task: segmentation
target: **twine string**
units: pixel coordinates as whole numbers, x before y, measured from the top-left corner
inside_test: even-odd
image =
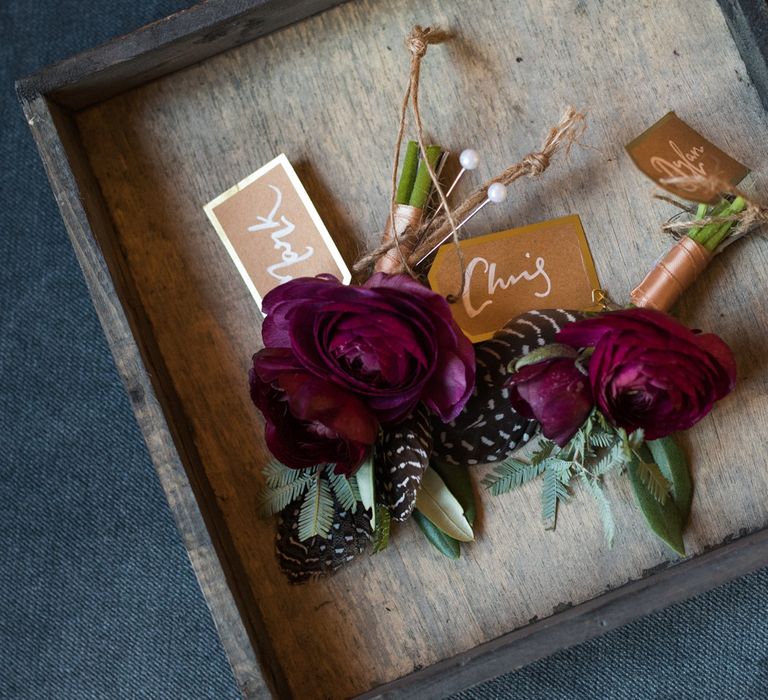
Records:
[[[662,183],[682,188],[694,188],[701,193],[701,198],[708,201],[717,196],[729,195],[742,198],[747,203],[743,211],[725,216],[708,216],[685,221],[669,221],[662,226],[662,230],[671,234],[677,238],[682,238],[691,229],[719,223],[738,222],[733,230],[712,253],[716,255],[729,245],[759,226],[768,223],[768,207],[758,204],[732,184],[721,178],[714,176],[701,176],[697,175],[664,179]],[[671,202],[685,210],[690,210],[685,205],[665,196],[657,195],[658,198]]]

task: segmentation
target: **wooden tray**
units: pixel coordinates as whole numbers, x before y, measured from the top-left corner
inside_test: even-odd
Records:
[[[671,208],[650,198],[652,187],[632,166],[622,146],[671,108],[754,171],[747,189],[768,193],[768,118],[715,0],[663,2],[646,9],[631,0],[597,3],[550,0],[492,4],[477,0],[360,0],[338,6],[333,0],[207,2],[19,82],[19,94],[133,407],[244,696],[435,698],[522,665],[768,563],[766,440],[768,436],[768,311],[764,303],[768,250],[763,239],[729,249],[687,297],[681,313],[688,323],[717,330],[737,351],[739,388],[685,439],[695,470],[697,489],[686,544],[692,557],[680,564],[646,531],[622,479],[609,483],[619,528],[616,546],[607,549],[591,501],[580,495],[562,512],[557,533],[542,530],[536,487],[495,499],[485,497],[480,538],[457,563],[441,558],[411,524],[399,529],[391,548],[373,558],[362,558],[330,580],[291,588],[279,574],[273,553],[273,523],[257,520],[254,506],[264,455],[260,419],[248,398],[245,371],[260,342],[260,316],[203,211],[203,204],[284,150],[349,262],[378,236],[385,218],[396,115],[408,69],[402,40],[413,23],[446,25],[458,31],[450,45],[430,49],[423,71],[422,110],[430,131],[454,152],[471,145],[483,152],[482,174],[491,175],[536,147],[568,103],[590,111],[586,143],[539,178],[516,183],[507,204],[477,218],[475,232],[491,231],[575,212],[581,214],[602,282],[620,300],[669,243],[656,232]],[[763,2],[724,2],[735,26],[751,11],[765,18]],[[757,72],[765,56],[754,54],[749,61]]]

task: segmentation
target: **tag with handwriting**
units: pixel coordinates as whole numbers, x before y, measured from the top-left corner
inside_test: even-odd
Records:
[[[294,278],[329,273],[349,284],[351,275],[332,239],[286,156],[282,154],[206,205],[204,209],[260,309],[263,296],[275,287]]]
[[[465,261],[465,288],[462,298],[450,306],[455,320],[473,343],[487,339],[514,317],[529,310],[549,308],[585,309],[593,306],[593,290],[600,288],[590,251],[579,217],[572,215],[561,218],[465,240],[460,242]],[[440,247],[429,274],[431,288],[442,295],[456,294],[459,288],[460,263],[454,246],[450,244]]]
[[[625,147],[639,169],[661,187],[678,196],[691,201],[702,202],[711,201],[694,186],[684,188],[662,182],[667,178],[698,176],[716,176],[736,185],[750,170],[722,151],[679,118],[674,112],[670,112]]]

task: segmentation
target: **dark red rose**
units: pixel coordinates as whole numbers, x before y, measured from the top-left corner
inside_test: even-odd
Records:
[[[288,349],[275,349],[267,348],[253,356],[253,366],[249,373],[251,398],[265,416],[265,437],[268,448],[286,466],[299,469],[325,463],[334,463],[336,473],[351,474],[359,467],[378,435],[378,424],[374,416],[358,398],[334,384],[317,377],[305,370]]]
[[[594,347],[589,363],[589,376],[593,395],[599,409],[612,423],[631,432],[641,427],[644,431],[646,439],[653,440],[693,426],[711,410],[714,403],[730,392],[735,386],[736,370],[733,354],[724,341],[714,334],[704,334],[692,331],[665,313],[646,309],[633,308],[604,314],[572,323],[560,330],[556,341],[578,348]]]
[[[290,349],[302,367],[314,377],[352,393],[384,423],[397,421],[407,416],[421,400],[444,421],[453,420],[462,409],[473,389],[475,374],[474,350],[471,344],[454,322],[447,301],[408,276],[376,273],[361,287],[345,286],[329,275],[291,280],[270,291],[262,302],[266,316],[262,331],[265,347]]]
[[[543,359],[535,361],[536,351],[526,358],[527,363],[512,374],[508,383],[512,406],[524,418],[535,419],[540,423],[543,435],[563,448],[586,420],[594,404],[587,373],[577,362],[577,351],[561,346],[551,345],[546,347]]]

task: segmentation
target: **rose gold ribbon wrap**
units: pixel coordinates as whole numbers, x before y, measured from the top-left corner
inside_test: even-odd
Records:
[[[414,230],[420,225],[422,214],[422,209],[404,204],[395,205],[394,219],[395,225],[393,231],[392,218],[388,218],[382,238],[382,245],[394,239],[394,229],[398,236],[402,236],[408,230]],[[374,271],[378,272],[395,273],[401,272],[403,268],[401,254],[395,246],[379,257],[374,266]],[[402,250],[402,255],[407,258],[412,251],[413,244],[403,241],[400,246]]]
[[[634,306],[650,308],[668,312],[683,293],[707,267],[712,257],[708,250],[686,235],[664,256],[638,286],[629,295]]]

